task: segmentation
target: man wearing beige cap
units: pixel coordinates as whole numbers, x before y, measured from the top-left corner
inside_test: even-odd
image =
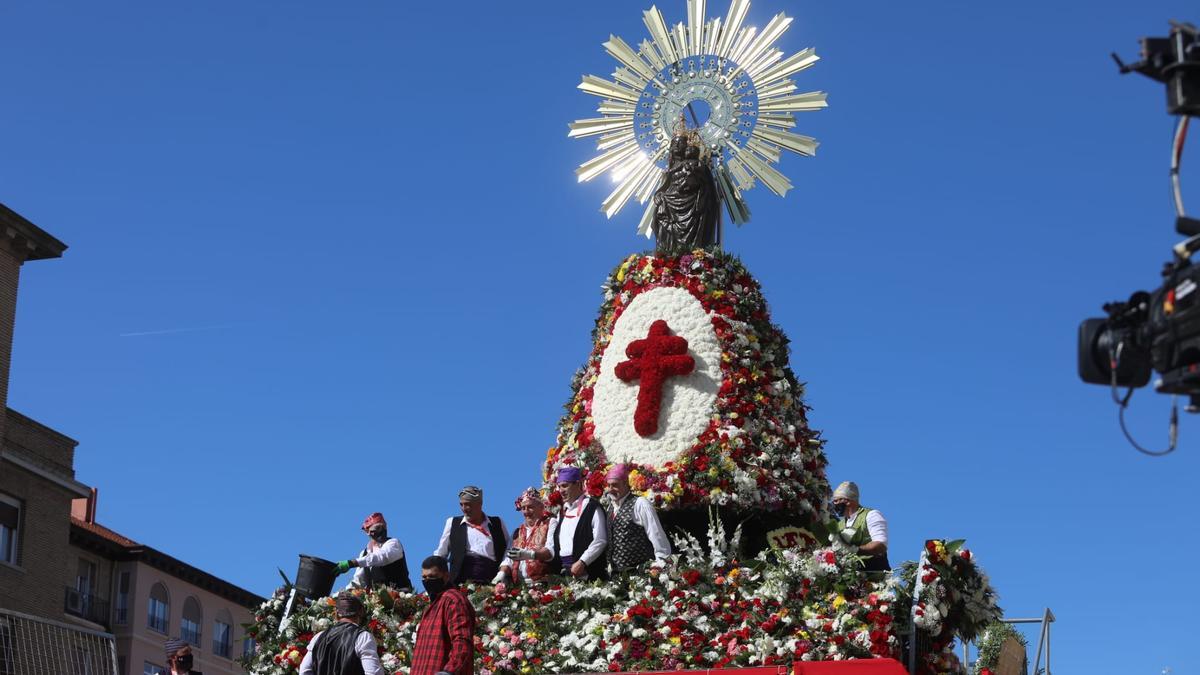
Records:
[[[859,503],[859,488],[854,482],[846,481],[838,485],[833,494],[832,510],[837,518],[834,524],[842,541],[848,545],[857,548],[858,554],[865,557],[865,569],[869,572],[886,572],[891,570],[887,555],[887,521],[878,510],[864,507]]]

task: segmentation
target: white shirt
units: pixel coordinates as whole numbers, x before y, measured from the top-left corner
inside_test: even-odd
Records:
[[[887,526],[886,520],[879,510],[873,509],[867,514],[866,521],[869,535],[872,542],[880,542],[886,545],[888,541]],[[843,529],[847,529],[857,515],[857,510],[852,514],[847,514],[843,521]]]
[[[381,664],[375,639],[368,631],[363,631],[358,636],[355,642],[355,650],[360,659],[365,675],[386,675]],[[314,675],[315,668],[312,662],[314,648],[326,631],[316,634],[308,644],[307,651],[300,665],[299,675]]]
[[[464,516],[458,527],[466,528],[467,553],[493,560],[499,560],[491,536],[468,524]],[[448,556],[450,548],[450,536],[455,516],[447,519],[447,520],[438,545],[433,554],[444,558]],[[510,535],[502,519],[500,519],[499,525],[504,537],[504,541],[500,542],[501,546],[500,552],[502,556],[511,546]],[[482,527],[490,532],[490,521],[485,514]]]
[[[655,558],[659,560],[666,561],[671,554],[671,548],[669,540],[661,525],[653,506],[646,498],[628,493],[622,500],[613,499],[613,511],[610,517],[615,517],[616,511],[630,498],[634,499],[633,514],[633,521],[644,529],[653,547]]]
[[[562,507],[562,516],[558,530],[558,556],[574,556],[573,541],[575,532],[587,504],[588,496],[584,493],[575,501]],[[607,545],[607,518],[602,508],[597,508],[597,512],[592,517],[592,541],[582,554],[575,558],[589,565],[601,556]]]
[[[397,538],[389,538],[382,544],[372,550],[369,545],[367,550],[355,560],[357,567],[350,586],[366,586],[366,567],[381,567],[397,561],[404,557],[404,550]]]

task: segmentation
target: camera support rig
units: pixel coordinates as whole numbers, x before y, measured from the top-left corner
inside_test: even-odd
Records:
[[[1193,265],[1192,255],[1200,251],[1200,219],[1188,217],[1183,207],[1179,169],[1190,117],[1200,116],[1200,31],[1192,24],[1172,21],[1168,37],[1141,38],[1141,61],[1126,65],[1116,54],[1112,55],[1122,74],[1136,72],[1167,85],[1167,113],[1179,116],[1172,142],[1170,177],[1176,216],[1176,231],[1189,237],[1173,247],[1174,259],[1163,267],[1163,286],[1151,292],[1138,291],[1126,302],[1105,303],[1104,310],[1108,317],[1087,319],[1079,326],[1078,373],[1084,382],[1111,386],[1114,401],[1118,404],[1121,429],[1131,444],[1142,453],[1157,456],[1168,454],[1177,447],[1178,407],[1175,396],[1188,396],[1187,412],[1200,414],[1200,265]],[[1146,450],[1133,439],[1125,425],[1124,414],[1134,391],[1148,383],[1153,369],[1160,374],[1154,390],[1174,396],[1168,433],[1169,445],[1164,451]],[[1117,393],[1120,386],[1129,387],[1123,398]]]

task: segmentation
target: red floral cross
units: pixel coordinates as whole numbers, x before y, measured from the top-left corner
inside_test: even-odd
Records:
[[[652,323],[646,338],[632,341],[625,350],[631,360],[620,363],[615,367],[615,374],[623,381],[640,380],[640,385],[634,419],[635,431],[644,438],[657,432],[663,386],[668,376],[689,374],[694,369],[695,363],[693,358],[687,354],[688,344],[684,337],[671,335],[667,321],[659,319]]]

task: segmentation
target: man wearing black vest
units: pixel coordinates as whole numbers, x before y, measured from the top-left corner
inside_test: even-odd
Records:
[[[607,579],[606,561],[604,554],[608,538],[606,513],[598,500],[584,494],[582,471],[576,467],[562,467],[556,475],[556,486],[564,501],[554,526],[550,546],[554,556],[551,569],[581,579]]]
[[[652,561],[652,569],[665,567],[671,554],[671,545],[652,504],[646,498],[632,493],[629,481],[629,465],[617,464],[606,475],[606,485],[612,501],[612,508],[609,518],[610,529],[607,556],[612,572],[628,572],[638,568],[645,563]]]
[[[338,621],[330,628],[316,634],[308,644],[307,652],[300,665],[299,675],[385,675],[378,653],[377,643],[371,633],[360,626],[364,618],[365,609],[360,599],[349,591],[343,591],[336,597],[335,608]]]
[[[369,588],[376,585],[385,584],[400,590],[411,591],[412,587],[406,562],[404,550],[398,539],[388,536],[386,521],[381,513],[376,512],[367,517],[362,524],[362,530],[369,536],[367,547],[363,549],[358,558],[345,560],[338,563],[336,569],[339,575],[352,567],[356,569],[351,585]]]
[[[487,517],[483,510],[483,491],[475,486],[466,486],[459,493],[460,507],[464,515],[448,518],[437,548],[433,554],[447,559],[449,564],[450,582],[456,585],[470,582],[490,583],[497,574],[502,557],[511,545],[509,532],[501,518],[497,516]]]

